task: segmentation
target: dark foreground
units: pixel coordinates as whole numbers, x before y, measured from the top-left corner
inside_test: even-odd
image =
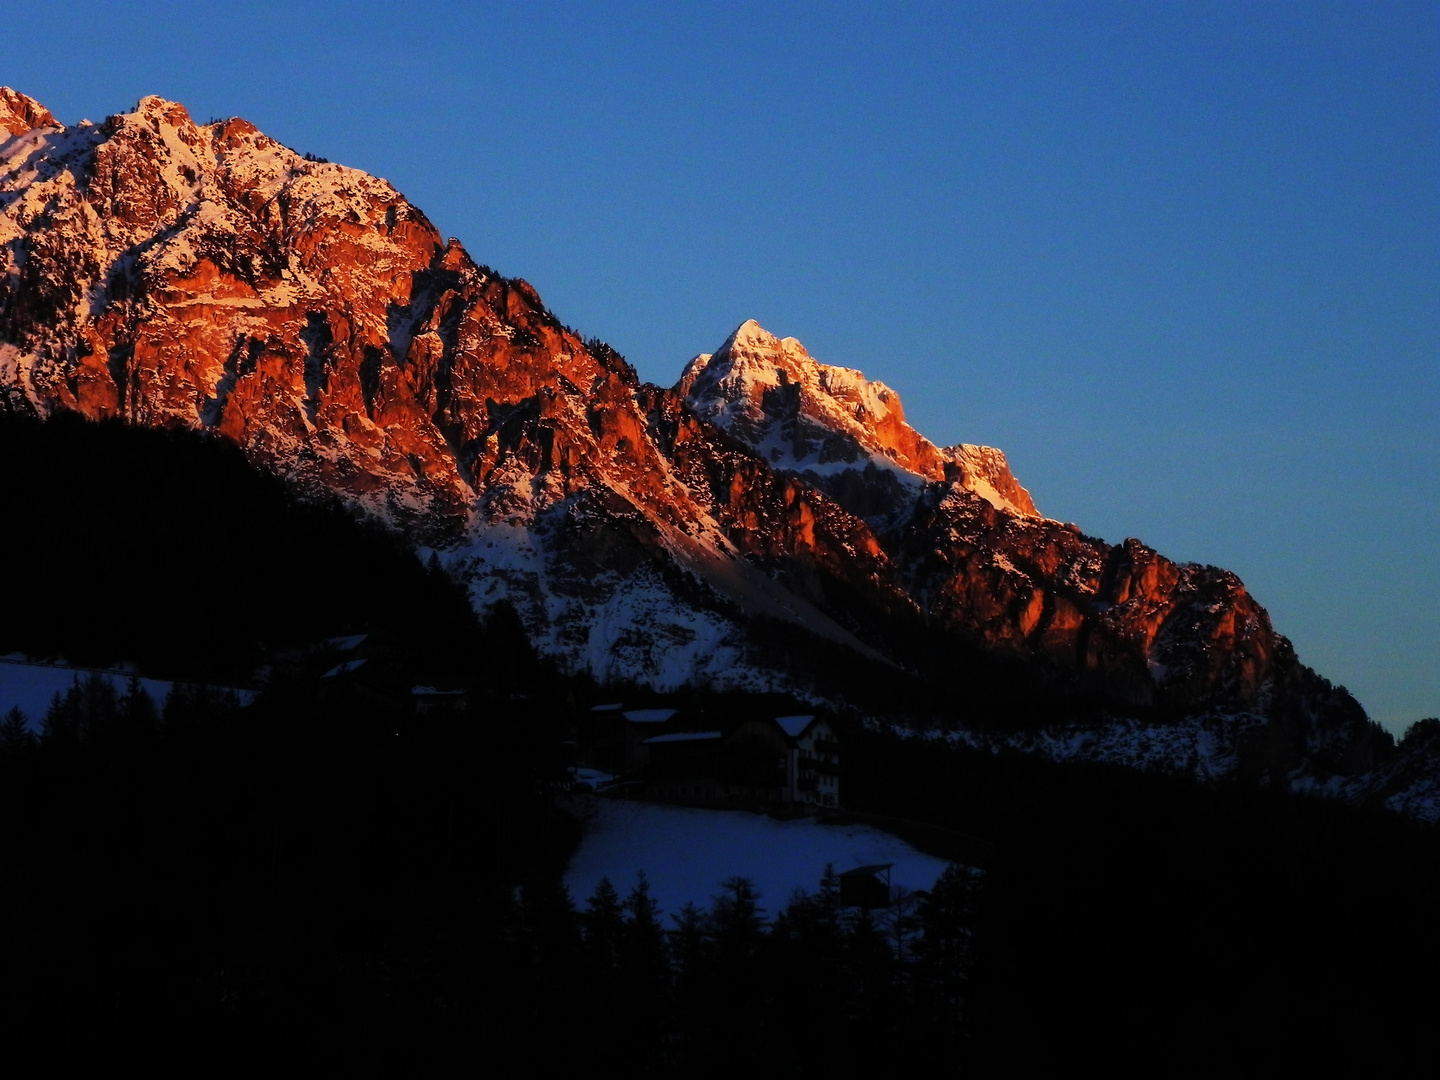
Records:
[[[1440,853],[1435,831],[1394,817],[1249,788],[1202,792],[1185,781],[914,746],[874,737],[850,756],[855,803],[992,837],[995,854],[982,875],[955,870],[899,913],[841,910],[830,882],[761,921],[745,881],[718,882],[712,910],[658,914],[642,891],[581,898],[578,910],[556,885],[576,828],[551,802],[569,703],[561,697],[478,696],[469,714],[395,722],[298,680],[242,710],[214,691],[177,691],[158,713],[142,697],[80,692],[37,744],[9,739],[0,764],[0,913],[6,929],[0,993],[10,1056],[173,1062],[221,1058],[402,1065],[459,1053],[479,1062],[506,1048],[538,1063],[716,1075],[743,1067],[773,1074],[928,1067],[985,1074],[1092,1062],[1150,1073],[1201,1073],[1324,1064],[1402,1074],[1427,1055],[1434,1012]]]
[[[1287,795],[1253,781],[1208,791],[1180,778],[943,749],[846,729],[844,794],[850,809],[984,838],[993,850],[981,874],[956,871],[902,909],[868,916],[840,908],[817,866],[815,893],[759,918],[745,881],[717,882],[712,910],[655,913],[643,893],[568,899],[557,884],[578,830],[558,802],[572,723],[602,691],[536,663],[513,616],[478,625],[462,593],[393,538],[332,505],[301,502],[225,445],[182,434],[11,420],[0,426],[6,506],[22,508],[1,534],[0,652],[21,649],[101,663],[127,658],[185,684],[164,703],[83,684],[53,707],[37,740],[12,721],[0,729],[0,992],[6,1062],[297,1063],[414,1070],[428,1063],[490,1063],[504,1050],[542,1067],[623,1069],[641,1075],[894,1075],[917,1068],[981,1075],[1070,1072],[1085,1064],[1146,1075],[1332,1071],[1404,1076],[1432,1066],[1440,949],[1440,833],[1392,815]],[[405,645],[395,685],[448,680],[471,690],[466,710],[419,715],[373,686],[336,689],[302,659],[278,669],[266,692],[246,709],[216,689],[316,638],[376,627]]]

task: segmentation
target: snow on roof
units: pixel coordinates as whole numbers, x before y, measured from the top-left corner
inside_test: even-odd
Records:
[[[364,633],[326,639],[324,643],[326,647],[339,651],[348,651],[358,647],[369,635]]]
[[[357,659],[344,662],[334,667],[325,673],[321,678],[329,678],[355,671],[367,662],[365,659]]]
[[[798,737],[815,721],[815,715],[798,715],[778,717],[775,722],[792,738]]]
[[[837,876],[843,878],[863,876],[870,876],[892,868],[895,863],[879,863],[860,866],[838,874]]]
[[[600,712],[619,711],[624,708],[623,703],[618,702],[616,703],[600,704],[592,707],[591,712]]]
[[[570,772],[573,781],[597,785],[612,783],[618,778],[614,775],[591,767],[576,766],[571,768]]]
[[[416,685],[412,689],[412,696],[458,697],[465,696],[466,690],[442,689],[431,686]]]
[[[643,740],[644,744],[713,740],[721,738],[721,733],[717,731],[708,731],[704,732],[683,732],[673,733],[656,736]]]
[[[623,713],[625,720],[636,723],[662,723],[670,719],[678,711],[674,709],[655,708],[651,709],[628,710]]]

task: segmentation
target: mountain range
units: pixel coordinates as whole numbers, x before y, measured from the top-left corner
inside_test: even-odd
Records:
[[[800,343],[744,321],[713,353],[695,356],[671,388],[644,383],[620,354],[560,322],[531,285],[478,263],[384,180],[286,148],[239,118],[196,123],[181,105],[152,96],[99,124],[62,125],[32,98],[0,90],[0,410],[46,417],[62,410],[141,425],[212,430],[303,491],[331,492],[396,526],[466,584],[477,609],[508,600],[538,648],[574,671],[649,688],[781,689],[889,724],[962,741],[1227,775],[1244,772],[1440,817],[1437,770],[1399,764],[1390,739],[1348,693],[1307,668],[1235,574],[1212,566],[1174,563],[1135,538],[1114,545],[1042,515],[997,448],[936,446],[908,425],[896,392],[856,371],[817,362]]]

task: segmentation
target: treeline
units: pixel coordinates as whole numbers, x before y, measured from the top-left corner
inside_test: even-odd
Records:
[[[127,660],[182,680],[165,700],[85,679],[51,705],[36,737],[15,715],[0,721],[0,998],[8,1061],[51,1065],[79,1056],[158,1063],[246,1059],[420,1071],[427,1063],[488,1062],[502,1049],[538,1064],[627,1066],[638,1072],[893,1074],[915,1066],[993,1074],[1068,1072],[1088,1061],[1119,1072],[1208,1075],[1305,1068],[1400,1076],[1431,1060],[1440,950],[1440,833],[1392,814],[1298,796],[1242,779],[1209,791],[1175,777],[963,750],[844,725],[842,799],[850,808],[980,837],[994,849],[983,878],[943,882],[907,924],[837,912],[830,884],[762,920],[742,882],[732,882],[709,912],[655,913],[641,890],[597,893],[576,910],[557,885],[580,831],[560,799],[575,712],[600,693],[537,662],[512,611],[478,626],[462,593],[383,530],[358,522],[336,505],[301,501],[220,440],[59,417],[47,423],[0,416],[0,493],[10,511],[0,537],[0,651],[60,652],[77,661]],[[464,711],[408,712],[304,667],[277,671],[252,706],[212,687],[284,645],[362,628],[388,631],[422,663],[472,687]],[[972,718],[969,685],[1009,686],[977,665],[944,685],[954,716],[984,721],[1005,699],[984,690]],[[877,666],[853,677],[882,711],[894,672]],[[831,655],[794,654],[821,671]]]
[[[1220,1075],[1273,1070],[1413,1075],[1427,1070],[1440,987],[1428,974],[1440,968],[1440,830],[1379,808],[1359,808],[1336,799],[1299,795],[1244,777],[1207,788],[1181,777],[1097,764],[1052,762],[1035,755],[957,749],[856,728],[845,731],[845,805],[981,836],[994,844],[976,914],[969,1061],[996,1073],[1055,1074],[1089,1060],[1125,1074]]]
[[[1240,784],[1209,791],[1172,777],[966,751],[851,730],[844,737],[848,806],[984,837],[994,846],[982,877],[953,872],[909,906],[871,916],[840,909],[828,874],[817,892],[762,912],[747,882],[727,881],[709,911],[657,912],[639,884],[624,897],[606,886],[576,907],[558,886],[579,827],[560,807],[578,688],[518,652],[502,670],[478,673],[468,711],[398,714],[309,676],[280,681],[243,709],[227,693],[183,683],[156,703],[136,683],[119,689],[84,680],[56,700],[35,738],[10,719],[0,725],[0,918],[6,927],[0,993],[15,1059],[99,1053],[166,1062],[227,1045],[238,1056],[413,1069],[456,1052],[475,1060],[500,1050],[559,1067],[625,1067],[640,1074],[899,1071],[926,1066],[985,1075],[1107,1062],[1118,1070],[1207,1075],[1293,1065],[1404,1075],[1429,1053],[1440,951],[1440,847],[1436,831],[1396,816]]]
[[[480,685],[465,712],[398,713],[315,678],[280,680],[243,708],[228,693],[179,683],[161,703],[135,685],[118,692],[97,676],[60,695],[35,736],[9,719],[0,728],[0,925],[5,925],[0,992],[8,1061],[58,1064],[76,1058],[162,1062],[274,1058],[316,1063],[392,1062],[397,1068],[457,1048],[472,1054],[483,1022],[500,916],[519,882],[557,880],[578,835],[574,821],[556,809],[551,795],[563,776],[562,744],[567,704],[540,685],[515,698],[505,686]]]
[[[199,432],[140,428],[117,421],[91,422],[65,411],[44,422],[0,411],[0,496],[7,513],[0,534],[0,653],[18,650],[94,666],[129,660],[153,675],[220,681],[247,678],[270,650],[360,629],[386,630],[407,642],[420,678],[465,671],[477,644],[478,625],[465,593],[436,566],[423,566],[400,536],[328,499],[298,497],[284,482],[251,466],[232,442]]]
[[[133,679],[123,687],[91,674],[56,696],[34,734],[14,711],[0,723],[0,920],[8,929],[0,988],[12,1059],[58,1062],[95,1055],[177,1063],[222,1044],[241,1057],[405,1068],[508,1051],[539,1067],[626,1069],[644,1076],[744,1068],[767,1073],[952,1064],[963,1047],[978,875],[952,867],[935,886],[875,915],[841,907],[836,876],[826,867],[817,891],[765,912],[748,880],[727,879],[709,910],[658,911],[642,879],[623,899],[607,881],[578,910],[558,882],[580,832],[562,809],[575,687],[520,652],[499,672],[480,673],[465,712],[400,713],[307,674],[277,680],[245,708],[230,691],[179,683],[158,703]]]
[[[691,904],[667,916],[657,908],[642,874],[624,899],[605,878],[578,911],[563,890],[520,890],[503,912],[495,965],[499,1008],[487,1018],[537,1068],[575,1068],[642,1075],[903,1075],[918,1067],[953,1072],[963,1056],[974,913],[980,873],[951,865],[930,890],[899,896],[894,906],[875,912],[841,905],[838,877],[826,866],[817,891],[796,893],[782,908],[767,913],[748,878],[726,878],[708,910]]]
[[[41,746],[54,753],[86,747],[138,750],[154,736],[159,726],[159,713],[153,699],[137,677],[130,676],[123,693],[117,693],[114,683],[103,675],[91,673],[82,681],[77,674],[69,689],[55,694],[43,719],[38,736],[31,728],[28,717],[17,707],[11,707],[0,722],[0,758],[14,762],[24,761]],[[172,725],[186,690],[182,686],[166,697],[167,714]],[[238,703],[233,691],[227,691],[224,698],[232,707]]]

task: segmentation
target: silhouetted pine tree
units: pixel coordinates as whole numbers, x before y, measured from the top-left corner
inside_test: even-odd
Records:
[[[145,688],[138,676],[132,674],[127,682],[125,691],[118,702],[117,715],[119,737],[128,744],[143,745],[157,734],[159,723],[159,715],[154,700]]]
[[[624,903],[625,916],[622,943],[619,1000],[624,1002],[624,1021],[630,1033],[630,1062],[642,1071],[659,1070],[668,1063],[665,1054],[665,1038],[673,1029],[673,992],[670,966],[658,906],[650,895],[648,881],[642,870]]]
[[[586,911],[580,916],[585,946],[585,950],[598,978],[610,979],[618,971],[624,926],[624,910],[617,891],[607,877],[602,877],[586,904]]]
[[[35,737],[29,729],[27,719],[19,707],[15,706],[8,711],[0,725],[0,756],[10,760],[18,760],[31,751],[36,743]]]
[[[898,1047],[897,1033],[908,1004],[894,947],[869,910],[861,909],[850,918],[845,953],[847,966],[852,974],[855,996],[850,1002],[847,1014],[853,1031],[864,1032],[864,1038],[852,1041],[851,1048],[854,1062],[862,1069],[883,1071],[894,1064],[889,1059]]]
[[[658,998],[668,986],[670,969],[658,904],[650,895],[648,879],[642,870],[624,903],[624,920],[622,964],[627,981],[635,992],[647,997]]]
[[[63,694],[58,691],[53,695],[42,724],[41,742],[50,752],[69,753],[79,747],[82,724],[82,696],[78,675],[75,675],[71,685]]]
[[[848,1002],[853,996],[853,977],[844,962],[846,934],[839,904],[838,881],[832,865],[826,864],[817,894],[798,891],[776,918],[767,939],[765,970],[772,994],[792,1037],[772,1040],[776,1061],[792,1072],[844,1074],[849,1070]]]
[[[979,871],[951,863],[942,873],[930,890],[919,892],[918,916],[920,935],[914,944],[916,996],[917,1005],[937,1033],[958,1041],[964,1032],[965,1007],[976,915],[977,895],[981,879]]]

